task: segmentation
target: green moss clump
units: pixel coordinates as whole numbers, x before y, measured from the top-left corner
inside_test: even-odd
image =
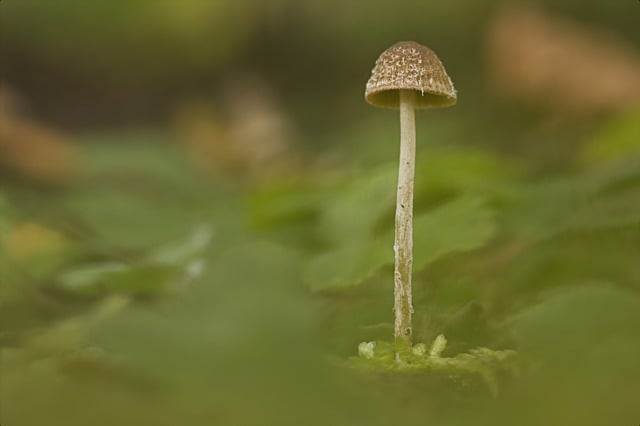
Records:
[[[376,372],[427,373],[443,374],[455,379],[473,376],[479,377],[487,386],[493,395],[497,395],[498,389],[497,375],[502,372],[517,373],[519,369],[516,350],[495,350],[484,347],[479,347],[452,357],[445,357],[441,355],[446,348],[447,341],[443,334],[436,337],[429,348],[423,343],[416,344],[411,347],[401,346],[391,342],[362,342],[359,346],[359,355],[350,359],[350,365],[368,371]]]

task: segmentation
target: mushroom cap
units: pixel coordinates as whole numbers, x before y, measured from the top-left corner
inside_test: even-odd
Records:
[[[421,94],[415,98],[415,108],[441,107],[454,105],[457,101],[457,93],[451,80],[447,74],[441,61],[433,51],[418,43],[411,41],[403,41],[395,44],[383,52],[378,58],[366,85],[365,98],[367,102],[375,106],[391,108],[399,108],[399,90],[415,90]]]

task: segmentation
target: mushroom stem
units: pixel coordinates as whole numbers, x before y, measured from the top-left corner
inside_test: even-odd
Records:
[[[399,90],[399,101],[401,134],[400,155],[395,223],[395,240],[394,245],[395,259],[394,284],[395,342],[410,347],[412,343],[412,315],[413,311],[411,282],[413,255],[412,221],[413,217],[413,190],[414,186],[416,138],[414,109],[416,92],[412,90]]]

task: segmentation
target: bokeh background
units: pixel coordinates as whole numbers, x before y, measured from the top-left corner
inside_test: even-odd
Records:
[[[1,0],[0,5],[0,424],[5,425],[274,425],[503,424],[619,425],[640,423],[640,271],[640,4],[636,1],[427,1],[159,0]],[[415,340],[427,343],[442,332],[450,342],[444,355],[453,356],[476,347],[518,350],[518,368],[499,369],[494,381],[480,375],[365,373],[347,366],[362,341],[392,340],[393,219],[399,132],[397,111],[374,108],[364,103],[364,86],[378,54],[399,40],[416,40],[438,52],[460,95],[454,108],[419,111],[414,278]]]

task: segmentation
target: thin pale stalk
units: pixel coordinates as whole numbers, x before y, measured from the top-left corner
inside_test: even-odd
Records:
[[[395,259],[394,282],[394,306],[395,322],[394,331],[396,344],[401,344],[410,347],[412,343],[412,312],[413,314],[411,281],[413,257],[413,238],[412,233],[414,178],[415,170],[415,150],[416,143],[414,106],[415,100],[415,92],[411,90],[400,90],[399,96],[401,133],[400,158],[397,192],[397,200],[395,222],[395,240],[394,245]]]

